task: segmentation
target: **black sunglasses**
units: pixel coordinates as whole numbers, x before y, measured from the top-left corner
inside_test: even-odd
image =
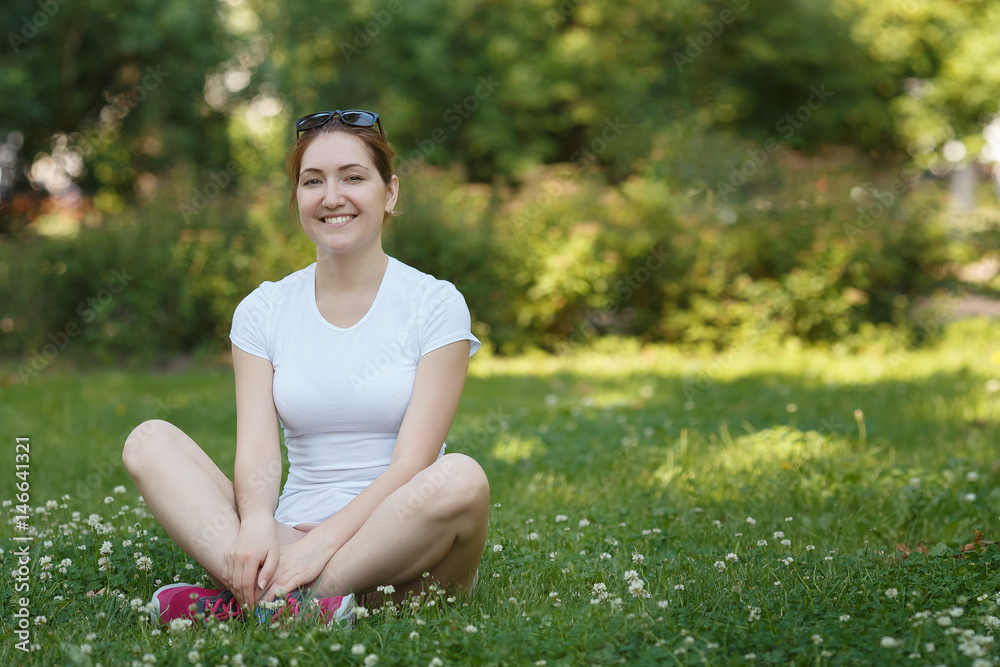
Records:
[[[310,114],[300,118],[296,122],[297,137],[305,131],[323,126],[335,118],[339,118],[340,122],[347,125],[362,127],[370,127],[377,124],[383,142],[385,139],[384,132],[380,122],[378,113],[362,110],[338,110],[336,111],[323,111]]]

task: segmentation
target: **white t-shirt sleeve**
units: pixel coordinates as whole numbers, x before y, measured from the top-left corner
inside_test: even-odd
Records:
[[[428,315],[423,321],[419,331],[419,352],[420,356],[451,343],[467,339],[470,345],[469,352],[470,357],[476,352],[482,344],[471,332],[471,316],[464,297],[450,282],[440,281],[436,289],[431,291],[422,307]]]
[[[262,285],[242,300],[235,310],[230,335],[231,342],[242,350],[256,356],[271,360],[272,356],[267,340],[266,328],[269,322],[267,315],[271,309],[264,298]]]

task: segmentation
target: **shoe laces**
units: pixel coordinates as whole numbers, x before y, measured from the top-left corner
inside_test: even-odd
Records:
[[[199,599],[198,607],[201,607],[205,617],[213,616],[220,619],[227,619],[239,615],[240,609],[238,602],[230,591],[224,591],[218,595]]]

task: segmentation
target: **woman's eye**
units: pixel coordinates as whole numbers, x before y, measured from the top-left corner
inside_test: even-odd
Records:
[[[352,176],[348,176],[346,180],[351,181],[359,181],[363,180],[361,176],[357,175],[350,175]]]
[[[300,184],[303,186],[305,186],[320,182],[316,179],[307,179]]]

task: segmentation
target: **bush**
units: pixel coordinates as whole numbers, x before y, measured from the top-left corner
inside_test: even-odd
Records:
[[[738,187],[731,187],[730,164],[738,164],[754,146],[716,135],[692,135],[670,129],[654,143],[649,156],[627,180],[614,183],[589,165],[549,165],[519,173],[517,184],[470,184],[460,171],[424,167],[403,182],[399,216],[386,232],[386,250],[400,260],[457,285],[469,303],[477,333],[505,354],[534,346],[557,351],[607,334],[722,348],[749,338],[795,337],[807,341],[852,340],[875,325],[900,320],[900,306],[944,283],[951,260],[968,260],[969,249],[945,233],[938,211],[936,187],[913,174],[889,171],[887,177],[849,150],[809,157],[782,149]],[[9,239],[0,244],[0,353],[36,357],[74,337],[73,350],[102,359],[135,354],[157,358],[200,349],[214,351],[225,348],[232,312],[239,300],[263,280],[275,280],[313,261],[312,245],[286,213],[281,189],[258,188],[260,192],[222,195],[194,215],[179,216],[180,192],[164,191],[158,199],[68,237]],[[993,236],[978,235],[977,247],[984,251]]]

